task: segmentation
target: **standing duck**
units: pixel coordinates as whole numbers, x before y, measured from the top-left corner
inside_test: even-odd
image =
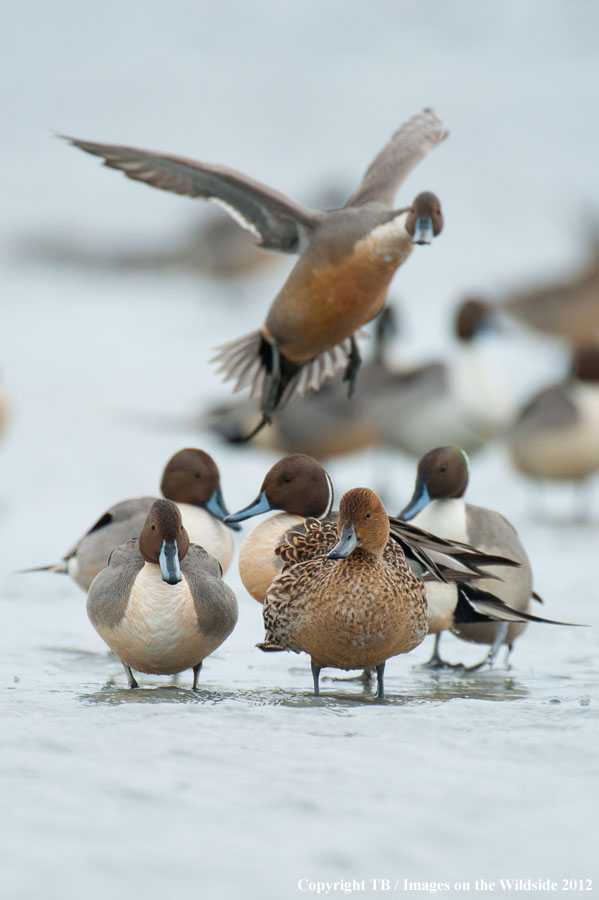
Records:
[[[160,487],[164,497],[178,504],[187,530],[193,543],[201,546],[218,559],[225,572],[233,557],[233,542],[229,529],[239,529],[235,524],[225,526],[222,521],[227,514],[220,485],[220,474],[215,462],[210,455],[199,449],[187,448],[176,453],[168,462],[164,470]],[[156,498],[152,497],[140,497],[122,501],[109,508],[64,556],[60,562],[29,571],[49,571],[68,574],[84,591],[88,591],[95,576],[105,567],[112,552],[117,546],[138,535]]]
[[[476,584],[477,590],[490,592],[514,612],[521,613],[525,619],[532,618],[530,610],[533,597],[532,572],[528,557],[513,526],[499,512],[467,503],[464,498],[469,478],[469,464],[467,454],[457,446],[443,446],[429,451],[419,461],[415,488],[412,498],[400,515],[401,519],[408,520],[440,537],[467,543],[483,552],[503,555],[517,562],[519,566],[507,568],[488,567],[489,578],[482,578]],[[481,665],[492,665],[501,644],[507,644],[509,656],[515,640],[526,629],[526,622],[479,622],[457,624],[450,619],[443,627],[432,627],[431,632],[437,633],[431,665],[444,665],[439,655],[440,632],[448,627],[463,641],[490,645],[489,653]],[[458,598],[454,590],[451,596],[446,586],[431,586],[431,607],[436,610],[448,603],[452,617]]]
[[[386,552],[389,536],[389,519],[381,502],[374,492],[366,488],[357,488],[345,493],[340,502],[338,527],[312,519],[307,520],[305,533],[291,533],[279,552],[286,567],[269,588],[264,606],[265,640],[259,647],[266,651],[283,649],[310,654],[315,694],[319,695],[319,677],[321,668],[332,667],[346,670],[376,668],[379,699],[384,697],[384,669],[387,658],[412,650],[421,643],[427,633],[427,610],[424,586],[411,570],[399,546],[393,543],[393,555]],[[331,537],[337,533],[337,543],[331,548]]]
[[[236,624],[238,612],[237,601],[233,592],[222,580],[222,572],[219,562],[201,547],[191,544],[177,505],[170,500],[156,500],[152,505],[138,539],[132,539],[114,550],[107,565],[92,582],[87,601],[87,612],[94,628],[124,665],[130,688],[138,687],[132,670],[153,674],[175,674],[193,668],[193,690],[197,690],[197,681],[203,660],[225,641]]]
[[[508,447],[512,461],[518,470],[531,478],[581,482],[599,469],[599,343],[579,347],[573,354],[570,376],[563,381],[538,392],[519,413],[508,437]]]
[[[174,193],[213,200],[221,204],[244,227],[251,231],[262,248],[300,255],[298,261],[273,302],[261,329],[223,346],[216,358],[226,379],[236,379],[236,390],[250,385],[252,394],[261,395],[262,425],[270,421],[277,406],[296,392],[303,394],[310,388],[316,389],[342,367],[351,392],[360,363],[355,334],[382,309],[392,277],[409,256],[415,244],[428,244],[442,232],[443,220],[439,199],[431,192],[419,193],[410,207],[392,208],[396,192],[413,167],[448,135],[435,111],[427,109],[406,121],[370,164],[360,185],[341,210],[317,211],[300,206],[281,194],[233,170],[172,155],[67,137],[74,146],[104,159],[105,165],[122,171],[128,177]]]

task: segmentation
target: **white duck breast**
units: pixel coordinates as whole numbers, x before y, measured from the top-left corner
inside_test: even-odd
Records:
[[[233,558],[234,546],[231,530],[218,519],[206,510],[200,507],[185,503],[177,503],[183,520],[183,524],[189,536],[190,542],[202,547],[218,560],[224,573],[228,568]]]
[[[170,585],[163,581],[159,565],[146,562],[133,584],[124,618],[114,628],[96,627],[100,635],[122,661],[136,671],[154,674],[173,674],[195,666],[222,643],[220,636],[205,636],[199,628],[195,604],[186,578],[176,585]]]
[[[304,523],[304,518],[298,515],[278,512],[263,519],[246,536],[240,548],[238,562],[240,577],[245,587],[252,597],[262,603],[273,580],[282,570],[282,562],[275,552],[275,548],[279,545],[284,534],[291,529],[296,529]]]

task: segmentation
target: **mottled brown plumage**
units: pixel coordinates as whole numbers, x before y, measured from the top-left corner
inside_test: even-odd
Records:
[[[309,518],[305,524],[305,533],[292,532],[278,552],[286,568],[272,583],[266,597],[264,612],[266,636],[261,648],[265,650],[281,649],[310,653],[317,692],[319,670],[324,667],[347,669],[375,667],[379,670],[379,696],[382,696],[382,668],[389,657],[407,652],[420,644],[427,632],[427,610],[423,583],[411,571],[399,546],[388,541],[389,523],[384,507],[374,492],[358,487],[343,496],[340,506],[338,533],[332,524]],[[352,545],[346,558],[329,558],[332,552],[346,553],[338,549],[349,531],[353,534]],[[336,538],[340,539],[333,551]]]

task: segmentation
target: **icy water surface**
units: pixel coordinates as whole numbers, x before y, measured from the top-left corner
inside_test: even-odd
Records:
[[[592,5],[504,3],[482,9],[478,4],[255,3],[245,6],[175,3],[170,12],[150,1],[141,20],[133,3],[95,7],[81,20],[65,0],[32,26],[30,3],[14,7],[6,59],[16,92],[10,96],[11,134],[4,145],[11,175],[5,189],[1,368],[13,408],[0,451],[1,598],[0,675],[2,836],[0,843],[2,898],[82,898],[243,897],[282,900],[311,894],[298,888],[321,881],[365,881],[386,879],[403,894],[403,880],[429,882],[474,884],[477,878],[597,878],[597,629],[531,627],[516,647],[509,670],[432,673],[419,667],[433,650],[429,643],[387,664],[385,701],[379,704],[365,685],[323,673],[321,698],[312,697],[309,662],[304,656],[262,654],[254,646],[263,636],[260,607],[244,592],[234,566],[226,578],[239,595],[240,619],[234,634],[203,666],[200,692],[191,694],[191,672],[175,681],[140,675],[141,690],[126,690],[124,674],[88,623],[83,593],[66,578],[49,574],[15,575],[14,570],[54,561],[113,501],[156,491],[165,460],[183,445],[202,446],[218,458],[227,505],[233,510],[251,501],[275,455],[220,446],[193,426],[192,417],[209,398],[229,396],[206,361],[212,346],[255,327],[283,279],[287,260],[232,285],[169,272],[143,275],[55,268],[16,253],[22,235],[58,232],[93,247],[158,246],[193,222],[194,204],[134,185],[50,137],[49,126],[87,137],[153,146],[237,166],[302,200],[320,177],[341,176],[354,183],[377,148],[400,121],[428,103],[444,114],[453,135],[411,178],[402,198],[430,186],[442,195],[447,226],[436,246],[417,250],[396,281],[406,309],[407,353],[416,359],[450,345],[445,330],[454,301],[467,289],[498,293],[506,286],[564,271],[583,254],[584,225],[599,202],[596,174],[598,68],[590,36],[599,23]],[[570,489],[546,495],[553,522],[539,516],[529,487],[514,475],[501,448],[491,448],[473,461],[470,499],[501,510],[516,524],[531,557],[546,616],[596,623],[597,483],[589,488],[595,523],[564,524],[577,502]],[[338,495],[355,484],[386,485],[388,508],[397,511],[412,493],[414,462],[387,454],[363,454],[330,464]],[[544,377],[559,377],[563,353],[518,335],[498,356],[521,398]],[[443,650],[452,661],[478,662],[481,651],[448,637]]]

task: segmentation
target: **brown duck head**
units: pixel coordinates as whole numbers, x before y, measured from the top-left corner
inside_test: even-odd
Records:
[[[226,522],[238,522],[270,510],[279,510],[304,517],[324,518],[331,511],[333,500],[333,489],[330,477],[323,467],[312,457],[302,454],[292,454],[282,459],[271,468],[264,479],[259,495],[250,505],[227,517]]]
[[[467,488],[469,476],[469,462],[467,454],[460,447],[450,445],[433,449],[423,456],[418,463],[416,482],[413,495],[409,503],[400,514],[399,518],[407,521],[427,506],[430,500],[458,498],[463,496]]]
[[[146,561],[160,566],[163,580],[169,584],[174,585],[182,580],[180,562],[185,556],[189,547],[189,537],[183,525],[180,511],[175,503],[167,499],[155,501],[150,510],[138,541],[140,553]]]
[[[456,312],[454,322],[454,332],[459,341],[470,342],[483,332],[500,331],[494,312],[490,304],[478,298],[468,298],[461,303]]]
[[[338,523],[339,543],[326,555],[330,559],[339,559],[346,558],[357,548],[377,555],[382,553],[389,538],[389,521],[385,508],[376,494],[368,488],[354,488],[343,495],[340,503]]]
[[[167,464],[164,470],[160,487],[164,497],[177,503],[184,503],[202,507],[218,519],[224,520],[228,514],[224,501],[220,484],[220,474],[215,462],[210,455],[199,449],[185,448],[174,455]]]
[[[444,222],[439,199],[433,192],[422,192],[415,198],[406,221],[406,229],[412,237],[412,244],[431,244],[434,237],[438,236],[442,231]]]

